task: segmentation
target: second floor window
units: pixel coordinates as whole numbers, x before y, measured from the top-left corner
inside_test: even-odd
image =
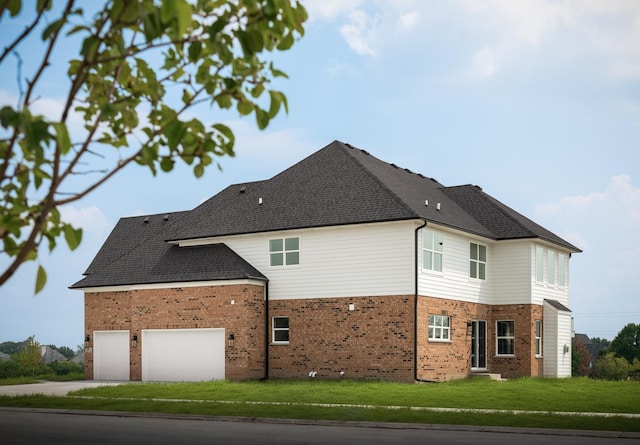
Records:
[[[443,238],[442,234],[431,230],[425,229],[423,235],[423,269],[428,270],[442,272],[443,245]]]
[[[299,237],[292,237],[290,238],[283,238],[273,239],[269,241],[269,250],[270,266],[281,266],[296,265],[300,264],[300,260]]]
[[[486,246],[474,243],[470,243],[470,277],[475,279],[486,280],[486,269],[487,257]]]

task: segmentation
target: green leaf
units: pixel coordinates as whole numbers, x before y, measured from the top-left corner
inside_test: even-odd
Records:
[[[163,0],[160,10],[160,17],[163,24],[167,24],[175,17],[176,13],[176,2],[173,0]]]
[[[11,16],[13,17],[17,15],[20,11],[22,6],[22,4],[21,0],[10,0],[7,6],[6,6],[9,11]],[[0,11],[0,15],[1,17],[3,11],[1,9]]]
[[[254,108],[254,104],[250,101],[246,100],[242,100],[237,102],[237,108],[238,112],[242,115],[246,115],[251,113],[252,112]]]
[[[71,250],[75,250],[79,246],[81,242],[83,233],[82,228],[75,229],[70,225],[67,224],[63,226],[64,235],[68,246]]]
[[[45,269],[40,265],[39,264],[38,268],[35,287],[35,294],[37,294],[42,291],[46,283],[47,279],[47,275]]]
[[[194,176],[197,178],[199,178],[203,176],[204,174],[204,167],[202,163],[200,163],[194,166]]]
[[[286,113],[288,113],[288,105],[286,97],[284,94],[278,91],[273,91],[269,91],[271,100],[269,114],[269,118],[274,118],[280,110],[281,105],[285,105],[284,106]]]
[[[197,41],[192,43],[189,47],[188,51],[189,57],[192,62],[196,62],[199,58],[200,55],[202,51],[202,46],[201,42]]]
[[[258,107],[255,108],[256,120],[259,129],[262,130],[267,127],[270,119],[268,113],[262,109]]]
[[[42,40],[48,40],[51,35],[58,31],[58,29],[62,26],[63,22],[62,19],[53,22],[48,26],[45,29],[42,34]]]
[[[177,31],[180,36],[186,33],[191,25],[192,11],[191,7],[188,3],[183,0],[172,0],[176,2],[175,3],[176,15],[178,27]]]
[[[177,120],[173,120],[166,125],[163,132],[167,138],[169,149],[175,150],[180,142],[186,130],[184,123],[176,119]]]
[[[61,154],[66,154],[70,150],[71,146],[71,142],[66,125],[61,122],[57,122],[52,124],[56,132],[56,141]]]
[[[209,28],[209,40],[213,42],[214,41],[217,34],[225,28],[228,23],[228,22],[225,18],[220,18],[214,22]]]
[[[161,159],[160,165],[161,169],[161,170],[165,172],[170,172],[174,167],[174,163],[173,161],[170,157],[166,156]]]

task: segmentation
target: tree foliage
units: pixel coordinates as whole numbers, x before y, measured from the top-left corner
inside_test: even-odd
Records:
[[[590,373],[590,364],[592,363],[592,359],[591,354],[583,342],[574,340],[572,344],[572,376],[588,376]]]
[[[614,353],[616,356],[624,358],[630,363],[635,359],[640,361],[640,324],[630,323],[623,328],[611,342],[609,346],[609,351]]]
[[[269,87],[273,80],[286,75],[265,58],[267,54],[288,49],[303,35],[307,12],[297,0],[107,0],[90,18],[71,0],[62,3],[45,0],[24,3],[35,6],[35,11],[23,11],[22,0],[0,1],[0,26],[7,20],[27,17],[27,26],[0,51],[0,65],[12,55],[18,57],[26,42],[38,38],[39,62],[32,73],[25,76],[20,71],[17,104],[0,107],[0,251],[12,259],[6,269],[0,272],[0,287],[26,261],[36,259],[43,240],[51,251],[62,236],[71,250],[81,243],[82,230],[62,220],[59,207],[82,198],[131,163],[146,167],[153,173],[171,171],[178,161],[192,166],[194,175],[199,178],[218,156],[233,156],[234,136],[230,128],[219,122],[208,124],[188,114],[196,107],[206,103],[213,109],[234,110],[242,116],[254,115],[258,129],[264,129],[281,110],[288,111],[286,95]],[[77,42],[77,55],[69,54],[65,100],[56,116],[43,116],[34,111],[39,95],[39,87],[54,59],[53,53],[62,43]],[[46,271],[39,265],[36,280],[36,292],[40,291],[46,281]],[[73,119],[81,121],[84,127],[78,131],[69,125]],[[91,175],[91,181],[72,181],[80,175]]]

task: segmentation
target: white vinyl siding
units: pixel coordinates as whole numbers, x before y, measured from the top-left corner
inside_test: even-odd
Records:
[[[415,221],[379,223],[298,230],[269,233],[232,236],[194,241],[193,244],[224,243],[269,278],[269,297],[274,300],[287,299],[393,295],[410,295],[414,293],[414,272],[415,258],[414,236],[416,225]],[[270,239],[300,237],[301,260],[300,265],[293,267],[269,267],[268,243]]]
[[[531,278],[531,302],[535,304],[542,304],[544,299],[556,300],[567,306],[569,305],[568,278],[568,254],[561,252],[554,248],[532,243],[531,254],[532,261]],[[539,280],[541,267],[543,271],[543,277],[542,281]],[[542,257],[542,266],[539,264]]]
[[[543,315],[544,319],[543,328],[543,353],[544,357],[543,368],[543,376],[552,378],[571,377],[571,341],[572,337],[571,320],[571,313],[566,311],[559,310],[545,301],[543,308]],[[565,344],[567,348],[565,351]]]
[[[443,251],[442,272],[437,274],[424,270],[423,264],[418,265],[420,272],[418,278],[420,294],[434,297],[490,304],[491,300],[491,281],[492,271],[487,269],[486,274],[486,280],[470,279],[469,275],[470,249],[469,245],[470,241],[468,236],[459,232],[435,229],[432,224],[432,230],[437,230],[442,233]],[[487,245],[486,257],[487,262],[491,262],[492,249],[494,245]],[[423,231],[421,229],[419,242],[422,243]],[[421,255],[420,263],[424,262]]]

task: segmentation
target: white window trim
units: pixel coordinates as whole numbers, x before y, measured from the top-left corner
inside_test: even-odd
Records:
[[[288,336],[290,339],[290,317],[286,316],[275,316],[273,317],[272,318],[272,325],[271,344],[276,345],[287,345],[290,343],[289,340],[285,341],[277,341],[275,338],[275,332],[278,331],[284,331],[284,330],[288,331],[289,335]],[[275,324],[275,320],[278,319],[282,319],[285,318],[289,320],[287,328],[276,328]]]
[[[441,232],[437,232],[431,229],[424,229],[423,233],[422,244],[422,271],[434,274],[442,275],[444,268],[444,237]],[[432,265],[435,265],[435,256],[440,255],[441,260],[440,262],[441,270],[437,270],[434,268],[429,269],[425,267],[425,260],[424,262],[425,253],[431,254],[432,258]],[[425,241],[428,235],[431,235],[433,238],[433,249],[425,248]],[[441,242],[438,243],[440,250],[436,250],[436,234],[440,235]]]
[[[472,259],[469,253],[469,269],[471,264],[471,263],[475,263],[476,277],[472,277],[469,270],[469,280],[481,282],[486,282],[488,275],[488,262],[489,250],[487,245],[474,241],[470,241],[469,244],[470,248],[474,243],[478,248],[478,259]],[[479,259],[480,246],[485,247],[485,262]],[[484,278],[479,277],[480,264],[484,264]]]
[[[429,314],[427,319],[428,323],[427,337],[430,342],[434,342],[451,343],[451,316],[447,315],[437,314]],[[448,319],[448,326],[437,326],[429,324],[429,317],[435,317],[444,318]],[[436,329],[440,329],[442,333],[447,332],[447,338],[439,338],[431,337],[429,332],[431,328],[434,328],[434,334]]]
[[[507,319],[508,320],[497,320],[495,326],[495,334],[496,340],[495,349],[497,357],[515,357],[516,355],[515,344],[516,346],[515,325],[515,320],[511,320]],[[498,322],[509,322],[513,323],[514,332],[512,336],[498,336]],[[513,353],[505,354],[499,353],[499,339],[513,339]]]
[[[543,357],[543,337],[542,339],[543,333],[543,329],[542,320],[535,320],[534,325],[534,346],[536,351],[535,356],[539,358]],[[538,328],[539,325],[539,330]]]
[[[300,236],[282,236],[280,237],[269,238],[267,248],[267,263],[269,266],[269,268],[279,269],[284,268],[296,268],[300,267],[302,262],[301,257],[301,253],[302,249]],[[296,238],[298,239],[298,250],[286,250],[285,244],[286,244],[285,239]],[[271,253],[283,253],[283,265],[272,265],[271,260]],[[296,251],[298,254],[298,264],[286,264],[286,253],[291,253]],[[282,240],[283,246],[283,251],[270,251],[270,243],[274,240]]]

